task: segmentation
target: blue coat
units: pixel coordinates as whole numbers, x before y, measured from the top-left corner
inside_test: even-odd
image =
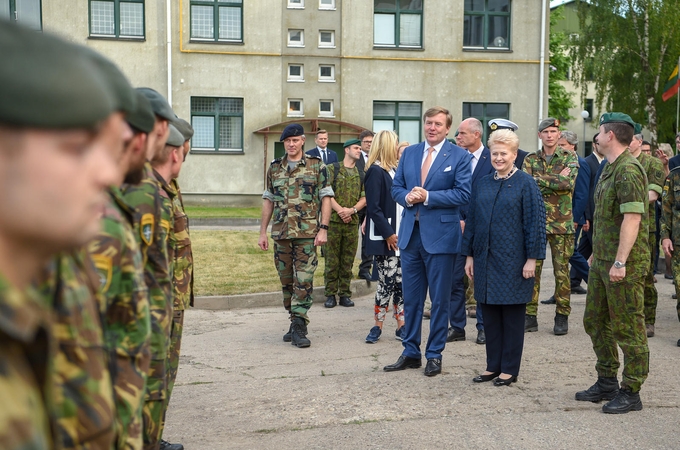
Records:
[[[533,178],[525,172],[518,170],[509,180],[495,180],[493,175],[486,176],[479,182],[473,191],[471,205],[466,224],[461,253],[474,258],[474,294],[478,302],[495,305],[525,304],[531,301],[535,278],[525,279],[522,275],[522,270],[527,259],[545,259],[546,251],[546,216],[543,198]]]
[[[339,162],[336,152],[327,148],[327,154],[328,152],[327,160],[325,164],[329,165],[335,162]],[[323,162],[323,159],[320,152],[318,147],[314,147],[316,148],[311,149],[306,152],[307,155],[319,157]]]
[[[572,203],[573,221],[580,225],[585,225],[585,212],[588,206],[591,177],[590,167],[584,158],[577,155],[579,164],[578,173],[575,182],[575,187],[573,195]]]
[[[365,251],[367,255],[395,256],[395,252],[388,249],[385,239],[396,233],[397,213],[396,203],[391,196],[391,189],[393,182],[391,175],[380,166],[373,163],[366,172],[364,182],[366,197],[366,212],[367,218],[365,238]],[[370,230],[373,223],[373,236]],[[379,235],[383,239],[376,239]]]
[[[478,162],[472,175],[471,180],[471,189],[473,190],[479,180],[480,180],[487,175],[493,173],[494,171],[493,167],[491,162],[490,151],[488,147],[484,146]],[[466,219],[468,208],[469,210],[469,204],[461,207],[461,213],[462,221]]]

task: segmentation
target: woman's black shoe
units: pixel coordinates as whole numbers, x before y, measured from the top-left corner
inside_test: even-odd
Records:
[[[494,381],[494,386],[508,386],[513,383],[517,381],[517,376],[513,376],[512,378],[506,379],[496,378]]]
[[[486,375],[479,375],[472,380],[473,382],[478,383],[487,382],[492,380],[500,375],[500,372],[496,372]]]

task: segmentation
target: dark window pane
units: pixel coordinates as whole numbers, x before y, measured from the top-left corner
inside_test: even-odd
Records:
[[[374,109],[373,116],[396,116],[396,104],[393,102],[374,102]]]
[[[482,12],[485,10],[484,3],[485,0],[465,0],[464,7],[465,12],[470,11],[477,11]]]
[[[220,98],[218,101],[218,112],[223,113],[227,113],[238,114],[242,113],[242,104],[243,100],[238,98]]]
[[[488,47],[507,48],[509,47],[508,36],[508,32],[509,16],[488,16],[489,23],[488,34]]]
[[[483,16],[465,16],[464,23],[464,40],[463,45],[473,47],[484,47],[483,38],[483,34],[484,26],[483,22],[484,18]]]
[[[403,10],[418,10],[418,11],[422,10],[422,0],[400,0],[400,9]]]
[[[381,9],[396,10],[396,4],[397,0],[374,0],[374,8],[377,9]]]
[[[509,12],[509,0],[488,0],[487,9],[488,11],[495,12]]]
[[[289,69],[289,75],[292,76],[300,76],[301,74],[301,66],[290,66]]]
[[[321,66],[320,69],[320,76],[323,77],[331,77],[332,75],[332,68],[329,66]]]
[[[482,103],[463,103],[463,118],[467,118],[472,117],[482,118],[484,114],[484,109]]]
[[[399,107],[398,109],[400,117],[420,117],[421,113],[421,103],[399,103]]]
[[[191,102],[191,107],[192,113],[206,112],[209,113],[215,112],[215,98],[196,97],[192,97]]]
[[[486,115],[489,118],[509,118],[509,105],[505,104],[491,103],[492,104],[487,104]]]

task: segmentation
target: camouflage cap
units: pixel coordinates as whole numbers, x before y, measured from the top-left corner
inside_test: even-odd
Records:
[[[185,141],[190,140],[194,134],[194,130],[192,126],[185,119],[178,118],[173,121],[173,124],[183,136]]]
[[[54,129],[91,128],[114,112],[115,96],[110,86],[99,75],[99,71],[91,60],[83,56],[82,47],[65,41],[48,33],[38,33],[30,29],[10,23],[0,19],[0,52],[2,59],[0,70],[0,122],[12,125]]]
[[[115,107],[117,111],[122,111],[128,114],[132,113],[135,109],[136,105],[136,97],[134,89],[126,77],[116,64],[101,54],[87,47],[82,47],[85,56],[92,60],[99,70],[104,80],[110,85],[115,97],[116,103]]]
[[[489,128],[493,131],[504,129],[507,129],[513,131],[517,131],[519,127],[513,122],[509,120],[500,118],[496,118],[491,120],[488,122]],[[539,126],[539,131],[542,131]]]
[[[347,140],[343,145],[343,148],[349,147],[353,145],[361,145],[361,141],[358,139],[349,139],[351,140]]]
[[[129,124],[136,129],[145,133],[149,133],[153,130],[155,123],[155,116],[151,106],[151,104],[144,94],[138,91],[134,91],[136,99],[136,108],[130,113],[126,114],[126,119]]]
[[[170,133],[166,142],[166,145],[174,147],[179,147],[183,145],[185,141],[184,137],[181,132],[177,129],[173,123],[170,123],[169,126]]]
[[[560,127],[560,123],[559,119],[552,118],[548,118],[543,120],[539,123],[538,130],[540,133],[544,130],[549,127],[555,127],[559,128]]]
[[[177,117],[167,100],[159,93],[153,89],[144,87],[142,88],[137,88],[137,91],[142,92],[147,98],[150,102],[154,113],[164,119],[170,121],[174,121]]]
[[[295,124],[290,124],[284,128],[279,141],[283,141],[289,137],[300,136],[304,135],[304,129],[300,124],[294,123]]]
[[[635,129],[636,124],[629,115],[623,113],[615,112],[605,113],[601,116],[600,121],[600,125],[608,123],[625,123],[629,125]]]

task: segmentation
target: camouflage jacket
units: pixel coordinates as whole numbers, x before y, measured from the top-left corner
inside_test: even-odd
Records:
[[[53,399],[59,448],[95,448],[110,449],[115,437],[114,424],[114,401],[107,354],[102,327],[102,306],[104,302],[98,297],[99,280],[92,261],[84,248],[56,256],[47,267],[39,285],[41,294],[52,307],[57,350],[53,363],[54,368],[53,385],[54,392]]]
[[[334,179],[334,172],[332,165],[327,167],[329,177],[329,181],[333,189],[335,201],[341,206],[347,208],[351,208],[363,197],[365,197],[364,188],[361,182],[361,178],[357,167],[351,168],[346,168],[340,160],[337,179]],[[335,211],[332,211],[330,221],[338,223],[344,223],[343,221]],[[349,224],[358,225],[360,217],[356,214],[351,217]]]
[[[660,239],[671,239],[675,248],[676,246],[680,246],[680,167],[676,167],[671,171],[666,179],[662,195],[662,212],[660,220]]]
[[[135,236],[139,241],[144,263],[144,280],[148,289],[151,318],[151,360],[162,360],[166,359],[169,346],[170,328],[172,317],[172,299],[169,294],[172,290],[168,258],[169,223],[167,218],[171,212],[164,210],[161,191],[164,191],[157,180],[149,163],[146,163],[143,180],[137,185],[126,185],[123,189],[123,195],[126,202],[135,209],[134,222]]]
[[[124,450],[142,448],[141,416],[147,373],[150,361],[150,318],[148,292],[144,280],[144,270],[141,253],[132,228],[134,210],[125,203],[118,188],[112,186],[109,190],[109,201],[104,212],[100,234],[87,246],[100,278],[102,298],[104,302],[104,338],[107,346],[116,407],[116,421],[117,449]]]
[[[663,166],[659,159],[643,152],[641,152],[637,158],[638,161],[645,171],[648,181],[648,191],[654,191],[661,197],[665,180],[665,174]],[[655,233],[655,226],[656,214],[654,203],[651,203],[649,209],[649,215],[650,233]]]
[[[174,240],[175,248],[174,253],[175,257],[174,266],[174,310],[184,310],[193,305],[193,258],[189,228],[189,219],[185,212],[180,189],[176,178],[170,182],[177,194],[173,201],[174,227]]]
[[[177,192],[173,185],[168,184],[160,174],[154,168],[153,173],[158,183],[161,188],[160,192],[162,204],[161,217],[161,226],[167,233],[168,274],[169,274],[170,283],[165,286],[166,294],[174,305],[174,289],[173,284],[174,274],[175,248],[174,225],[174,200],[177,196]]]
[[[594,193],[595,208],[593,222],[593,258],[610,262],[615,260],[619,245],[621,226],[625,213],[637,213],[642,214],[638,235],[626,262],[648,264],[650,260],[648,202],[647,178],[643,168],[629,151],[625,151],[615,159],[614,163],[607,163],[603,169]]]
[[[549,163],[542,149],[528,155],[524,159],[522,170],[533,176],[543,196],[546,212],[546,234],[571,234],[575,233],[572,212],[572,198],[579,166],[577,156],[571,152],[558,146],[552,158]],[[572,168],[570,174],[565,176],[559,174],[566,167]]]
[[[28,449],[45,450],[53,448],[49,422],[49,416],[51,396],[50,388],[51,376],[48,362],[52,359],[52,347],[50,311],[39,301],[14,288],[0,274],[0,398],[3,402],[0,414],[0,448],[4,450],[21,450]]]
[[[320,217],[321,199],[326,196],[333,196],[333,192],[330,186],[327,169],[319,157],[305,155],[292,171],[289,171],[287,155],[272,162],[267,172],[267,189],[263,195],[265,199],[272,201],[274,205],[271,237],[276,240],[285,239],[308,238],[314,238],[317,234]]]

